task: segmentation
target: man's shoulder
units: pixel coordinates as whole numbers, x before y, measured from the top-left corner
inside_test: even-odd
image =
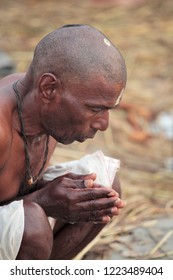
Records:
[[[0,88],[6,86],[7,86],[15,81],[24,77],[26,73],[13,73],[15,74],[11,74],[2,78],[1,80],[0,78]]]

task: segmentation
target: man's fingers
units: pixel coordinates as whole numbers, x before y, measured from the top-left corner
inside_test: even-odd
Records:
[[[70,184],[69,187],[74,189],[79,190],[87,188],[92,188],[94,184],[94,181],[91,179],[86,179],[84,180],[74,180],[71,182],[71,186]]]
[[[77,203],[77,205],[81,207],[81,211],[89,211],[100,210],[110,208],[115,208],[120,209],[118,208],[123,208],[123,204],[124,204],[122,200],[118,199],[118,202],[116,202],[117,199],[113,197],[114,198],[102,198],[95,200],[86,201]]]
[[[115,205],[119,208],[124,208],[126,204],[125,203],[124,201],[119,198],[118,198],[115,203]]]
[[[87,188],[92,188],[94,184],[94,181],[91,179],[85,179],[84,182],[84,186]]]
[[[111,208],[99,210],[89,211],[84,212],[80,212],[79,216],[77,217],[83,221],[88,222],[96,222],[105,223],[109,222],[112,217],[115,216],[119,215],[119,211],[121,211],[115,207]]]
[[[92,188],[86,188],[80,187],[80,190],[78,187],[76,190],[76,196],[80,202],[87,201],[98,200],[96,199],[103,198],[112,198],[117,199],[119,196],[119,194],[115,191],[113,189],[104,187]],[[84,186],[84,181],[82,184],[81,181],[77,181],[79,182],[77,184],[81,185],[83,184]]]
[[[69,173],[64,176],[67,178],[69,178],[75,180],[85,180],[90,179],[94,181],[96,178],[96,173],[86,174],[85,175],[81,174]]]

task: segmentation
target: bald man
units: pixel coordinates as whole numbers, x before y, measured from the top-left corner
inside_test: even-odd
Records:
[[[48,165],[49,160],[58,142],[66,145],[75,141],[82,142],[89,138],[93,138],[97,131],[104,131],[108,128],[109,116],[109,110],[114,108],[118,105],[126,83],[126,66],[120,53],[114,45],[100,32],[96,29],[86,25],[68,25],[54,31],[47,35],[40,41],[35,49],[33,59],[26,73],[14,74],[3,78],[0,83],[0,169],[0,259],[72,259],[87,245],[114,216],[119,214],[120,209],[124,207],[124,203],[119,196],[120,192],[119,181],[115,179],[112,186],[105,186],[96,182],[96,174],[92,172],[88,174],[79,175],[75,173],[67,173],[48,181],[44,179],[45,170]],[[49,217],[53,218],[53,224],[49,224]]]

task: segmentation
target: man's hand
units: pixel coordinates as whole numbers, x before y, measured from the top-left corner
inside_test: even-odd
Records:
[[[89,175],[81,175],[69,174],[55,179],[47,183],[45,187],[34,193],[36,196],[34,201],[38,203],[45,211],[47,215],[56,218],[60,218],[68,223],[83,222],[108,223],[112,217],[119,214],[119,209],[124,207],[124,203],[119,197],[118,193],[111,188],[104,187],[94,182],[96,176],[94,173]]]

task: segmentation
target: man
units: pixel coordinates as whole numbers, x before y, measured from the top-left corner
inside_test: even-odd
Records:
[[[89,138],[93,138],[98,130],[103,131],[107,129],[109,118],[109,110],[118,105],[126,82],[126,69],[124,61],[118,50],[104,35],[94,28],[84,25],[68,25],[52,32],[42,39],[36,47],[33,59],[26,73],[14,74],[6,77],[0,81],[0,150],[1,154],[0,163],[0,255],[1,259],[71,259],[87,245],[114,216],[119,214],[119,209],[124,207],[124,202],[118,197],[119,187],[118,181],[114,180],[113,186],[103,186],[95,182],[96,177],[95,173],[80,175],[71,173],[62,175],[52,180],[48,181],[42,177],[57,143],[69,144],[75,141],[82,142]],[[50,226],[48,217],[54,218],[54,225]]]

